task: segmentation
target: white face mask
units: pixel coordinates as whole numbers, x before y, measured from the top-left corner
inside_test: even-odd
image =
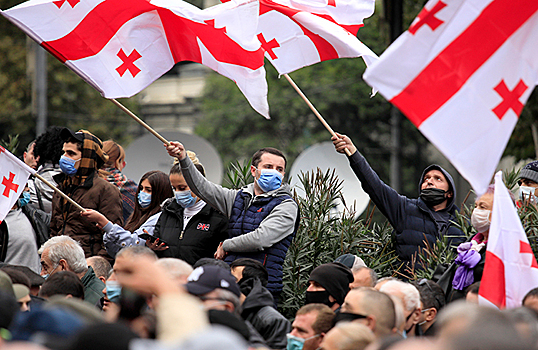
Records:
[[[490,224],[491,223],[489,218],[491,213],[491,210],[481,209],[475,208],[472,213],[471,219],[471,223],[474,228],[480,233],[483,233],[489,230]]]
[[[534,194],[537,188],[533,187],[525,186],[520,186],[519,191],[519,196],[521,201],[529,201],[530,203],[534,203],[536,202],[536,198]]]

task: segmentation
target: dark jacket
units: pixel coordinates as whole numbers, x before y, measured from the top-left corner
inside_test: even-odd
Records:
[[[255,278],[245,282],[241,283],[241,291],[246,294],[244,286],[245,283],[249,284],[250,291],[246,297],[241,307],[241,315],[243,319],[250,322],[253,326],[264,339],[269,348],[274,349],[285,349],[287,345],[287,341],[286,334],[289,333],[291,327],[290,322],[273,307],[274,302],[271,293],[263,286],[258,278]]]
[[[170,249],[156,252],[159,257],[170,257],[182,259],[192,265],[197,262],[200,258],[207,257],[212,258],[218,247],[219,243],[228,237],[227,232],[228,221],[226,217],[207,204],[202,209],[202,210],[192,217],[183,231],[183,208],[173,198],[166,200],[163,205],[162,212],[155,226],[153,235],[158,238],[166,242]]]
[[[79,210],[65,200],[59,195],[55,193],[52,200],[51,236],[63,235],[67,235],[79,242],[84,250],[86,257],[97,255],[110,259],[103,245],[103,232],[96,225],[80,215]],[[98,176],[96,171],[92,176],[88,176],[84,182],[77,186],[73,185],[66,188],[60,185],[60,189],[67,195],[84,208],[93,209],[103,214],[108,220],[121,226],[123,222],[122,214],[123,208],[121,196],[118,188]],[[55,181],[59,184],[63,183],[65,176],[63,173],[54,177]]]
[[[283,193],[273,196],[269,196],[259,197],[247,206],[251,199],[252,195],[245,191],[239,191],[234,202],[229,222],[228,234],[230,238],[237,237],[248,233],[258,228],[263,220],[270,214],[273,209],[285,200],[292,199],[288,194]],[[267,289],[277,298],[283,287],[282,281],[284,260],[288,249],[297,231],[298,227],[299,219],[297,219],[292,234],[285,237],[271,246],[263,250],[255,252],[243,252],[239,253],[231,252],[225,257],[225,262],[230,263],[239,258],[249,258],[254,259],[260,262],[266,267],[269,277]]]
[[[90,265],[87,271],[81,279],[81,281],[84,287],[84,301],[92,305],[92,306],[96,305],[103,296],[102,292],[105,287],[105,285],[95,274],[92,267]]]
[[[393,235],[396,253],[400,260],[409,264],[420,247],[425,248],[425,238],[431,247],[435,246],[436,241],[443,236],[447,236],[454,247],[465,240],[465,235],[461,230],[451,224],[451,221],[455,220],[455,213],[458,209],[455,203],[456,191],[452,176],[441,167],[437,165],[431,165],[424,170],[419,182],[419,190],[425,173],[433,169],[440,170],[445,176],[450,185],[453,195],[448,201],[446,208],[436,212],[425,204],[421,199],[411,199],[399,194],[393,189],[384,183],[373,170],[363,156],[358,151],[349,157],[350,165],[361,183],[362,187],[383,214],[394,228]]]

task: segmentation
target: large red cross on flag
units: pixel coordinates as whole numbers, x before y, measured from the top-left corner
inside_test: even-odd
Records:
[[[256,111],[268,118],[267,87],[264,67],[264,52],[256,38],[259,8],[259,2],[251,0],[237,0],[202,10],[181,0],[64,0],[60,1],[31,0],[5,11],[1,11],[3,15],[19,27],[56,57],[98,90],[107,98],[129,97],[139,92],[169,70],[176,62],[189,61],[201,63],[234,81]]]
[[[367,65],[378,59],[377,55],[372,51],[357,38],[358,29],[363,26],[363,20],[374,13],[375,0],[260,0],[260,15],[258,29],[258,37],[266,53],[266,58],[270,60],[280,74],[288,73],[303,67],[327,60],[348,57],[363,57]]]
[[[513,308],[521,306],[522,298],[532,289],[538,287],[538,265],[521,222],[514,204],[502,180],[502,172],[499,171],[495,176],[495,188],[491,222],[488,239],[485,264],[479,292],[479,304],[491,305],[501,308]]]
[[[412,24],[408,31],[403,34],[384,52],[379,61],[367,68],[363,78],[404,113],[415,125],[452,163],[471,184],[477,193],[484,193],[490,181],[522,109],[538,80],[538,0],[430,0]]]
[[[30,175],[36,172],[1,146],[0,147],[0,223],[2,222],[17,200],[23,191]]]

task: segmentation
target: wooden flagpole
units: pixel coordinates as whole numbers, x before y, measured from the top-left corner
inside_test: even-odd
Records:
[[[38,179],[44,183],[73,205],[78,209],[81,211],[85,211],[85,209],[72,199],[65,194],[55,186],[49,182],[40,175],[36,173],[32,174]]]
[[[115,99],[110,99],[113,103],[125,112],[136,121],[161,141],[168,146],[169,145],[170,145],[169,141],[167,140],[161,135],[147,124],[119,102]]]
[[[283,74],[284,76],[296,91],[303,99],[314,113],[319,120],[323,125],[330,133],[331,135],[336,137],[337,135],[317,110],[315,107],[304,94],[291,78],[288,74]],[[349,149],[345,148],[345,153],[349,156],[351,156],[351,151],[350,153]]]

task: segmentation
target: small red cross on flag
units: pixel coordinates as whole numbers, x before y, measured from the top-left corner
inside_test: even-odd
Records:
[[[429,26],[432,31],[434,31],[445,22],[434,16],[447,5],[441,1],[437,1],[439,2],[429,11],[425,6],[417,17],[416,21],[409,27],[409,32],[414,35],[418,29],[425,25]]]
[[[0,147],[0,216],[0,222],[2,222],[7,214],[11,209],[23,191],[30,175],[36,172],[8,151]]]
[[[116,69],[120,76],[123,76],[128,69],[133,78],[141,71],[134,63],[136,60],[142,57],[135,48],[128,57],[123,50],[124,49],[120,49],[117,55],[122,61],[123,63],[118,67]]]
[[[494,89],[500,96],[503,99],[501,103],[492,110],[497,116],[501,120],[508,111],[511,108],[518,117],[524,106],[519,100],[519,99],[527,89],[528,87],[521,79],[513,90],[509,90],[504,80],[501,81]]]
[[[271,59],[277,59],[277,55],[274,53],[273,49],[276,48],[280,47],[280,46],[275,38],[274,38],[268,42],[267,42],[262,33],[259,33],[257,36],[260,42],[263,49],[270,55]]]
[[[210,225],[210,224],[199,223],[197,226],[197,229],[200,230],[205,231],[209,231]]]

